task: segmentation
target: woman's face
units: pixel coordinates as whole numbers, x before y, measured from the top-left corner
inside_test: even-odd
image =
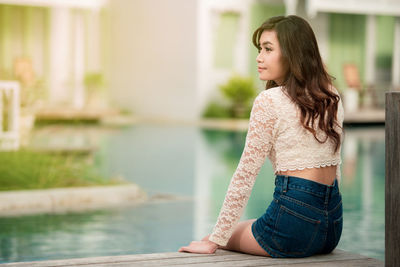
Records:
[[[272,80],[279,85],[283,82],[286,72],[282,62],[282,59],[280,47],[277,37],[276,32],[272,30],[273,31],[265,31],[261,34],[259,42],[261,49],[256,59],[258,67],[259,77],[263,81]]]

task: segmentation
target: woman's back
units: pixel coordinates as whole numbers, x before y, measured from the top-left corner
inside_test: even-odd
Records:
[[[262,92],[258,97],[261,98],[260,105],[265,105],[261,108],[269,111],[265,114],[271,124],[272,133],[268,138],[272,140],[263,140],[271,144],[270,150],[268,156],[272,163],[276,174],[289,175],[296,176],[326,184],[332,184],[335,178],[340,179],[340,170],[337,166],[341,163],[340,154],[340,148],[335,152],[335,145],[332,140],[326,138],[326,134],[322,130],[316,128],[316,135],[319,140],[323,140],[327,139],[324,143],[319,142],[310,131],[304,128],[300,121],[300,111],[297,106],[284,91],[283,87],[275,87]],[[343,110],[341,102],[338,105],[336,132],[342,134]],[[317,119],[315,125],[319,124]]]

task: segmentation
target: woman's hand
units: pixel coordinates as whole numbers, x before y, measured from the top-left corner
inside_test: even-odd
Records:
[[[178,251],[181,252],[186,252],[204,254],[213,254],[217,250],[218,246],[217,244],[211,241],[207,240],[203,240],[201,241],[192,241],[189,246],[185,246],[180,248]]]

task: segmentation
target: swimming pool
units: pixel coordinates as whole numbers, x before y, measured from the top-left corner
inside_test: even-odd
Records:
[[[78,213],[27,216],[0,218],[0,263],[9,262],[147,253],[176,251],[179,247],[195,239],[199,239],[210,232],[216,219],[231,177],[236,167],[244,145],[245,132],[236,131],[207,130],[192,126],[140,124],[120,130],[99,130],[95,128],[81,129],[58,129],[58,135],[52,134],[41,139],[51,143],[52,138],[60,138],[64,132],[76,132],[77,136],[74,140],[69,133],[67,142],[84,144],[96,137],[99,145],[93,161],[102,173],[112,176],[118,175],[138,184],[153,197],[148,203],[135,206]],[[342,169],[343,176],[340,184],[344,203],[344,229],[339,248],[384,260],[384,127],[363,128],[347,128],[342,153],[343,164]],[[242,219],[254,218],[263,213],[271,200],[274,184],[271,164],[267,161],[261,170],[248,204]],[[160,197],[160,195],[173,195],[177,198]]]

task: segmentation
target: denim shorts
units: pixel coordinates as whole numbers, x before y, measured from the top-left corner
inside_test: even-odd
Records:
[[[305,257],[317,254],[321,254],[330,253],[337,245],[341,235],[343,223],[342,210],[342,200],[336,179],[332,186],[322,184],[298,177],[282,175],[277,175],[275,181],[275,187],[274,196],[272,201],[265,213],[252,224],[252,231],[255,238],[260,245],[267,253],[273,257]]]

